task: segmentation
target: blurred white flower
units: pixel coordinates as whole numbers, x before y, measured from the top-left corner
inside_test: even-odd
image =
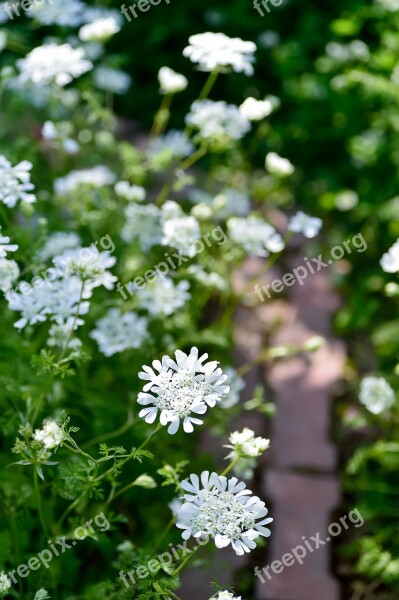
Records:
[[[0,258],[4,258],[7,256],[7,252],[14,252],[18,250],[18,245],[8,243],[11,241],[9,236],[2,236],[1,233],[1,225],[0,227]]]
[[[250,123],[242,114],[237,106],[229,104],[223,101],[201,100],[197,100],[192,104],[190,112],[186,117],[186,123],[194,127],[199,131],[198,135],[200,139],[211,141],[222,141],[226,138],[235,140],[240,139],[249,131],[251,127]]]
[[[96,329],[91,332],[90,337],[96,340],[102,353],[108,357],[128,349],[137,349],[143,344],[148,335],[147,326],[147,319],[139,316],[133,312],[122,313],[118,308],[111,308],[105,316],[96,322]]]
[[[210,600],[241,600],[241,596],[239,597],[235,596],[231,593],[227,591],[219,591],[218,595],[217,596],[213,596]]]
[[[299,210],[296,215],[291,218],[288,224],[288,231],[297,233],[301,233],[307,238],[312,238],[317,236],[323,224],[322,220],[316,217],[312,217],[306,214]]]
[[[182,505],[182,501],[180,498],[176,498],[172,500],[168,505],[171,511],[173,516],[176,518],[179,511]]]
[[[84,14],[85,4],[79,0],[68,0],[66,3],[65,0],[51,0],[51,2],[46,2],[42,3],[36,2],[32,2],[31,6],[26,12],[27,16],[38,21],[44,25],[58,25],[64,27],[76,27],[84,22]]]
[[[158,78],[160,85],[161,92],[164,94],[174,94],[184,90],[187,88],[188,82],[187,78],[184,75],[180,74],[165,66],[161,68],[158,74]]]
[[[138,396],[138,403],[148,407],[140,411],[139,416],[144,418],[148,423],[152,423],[156,420],[159,411],[160,424],[165,425],[169,424],[168,433],[175,434],[182,420],[184,432],[190,433],[194,430],[193,426],[204,422],[191,414],[202,415],[207,411],[208,406],[213,407],[230,390],[224,383],[227,377],[218,366],[217,361],[203,363],[208,358],[208,354],[199,355],[197,348],[193,347],[188,355],[177,349],[175,353],[176,361],[167,356],[163,356],[161,361],[155,360],[152,364],[153,368],[143,365],[143,371],[139,373],[139,378],[148,382]]]
[[[272,226],[259,217],[250,215],[248,218],[239,218],[233,217],[228,220],[227,224],[231,239],[244,249],[250,255],[268,257],[270,252],[280,252],[284,247],[284,242],[282,238]]]
[[[165,246],[171,246],[180,250],[183,255],[193,257],[196,253],[196,249],[195,245],[202,235],[198,221],[194,217],[185,215],[176,202],[172,201],[166,201],[162,208],[162,227],[163,233],[162,244]]]
[[[68,43],[60,45],[52,43],[34,48],[25,58],[17,60],[16,63],[20,71],[19,80],[23,83],[32,83],[38,86],[45,86],[51,84],[62,87],[72,82],[74,78],[78,77],[92,69],[92,63],[84,58],[84,48],[74,48]]]
[[[74,193],[81,185],[97,188],[101,188],[107,185],[111,185],[115,182],[116,178],[115,174],[110,171],[108,167],[101,165],[88,169],[84,169],[70,172],[64,177],[55,179],[54,184],[55,191],[58,195],[65,196]]]
[[[111,38],[115,34],[119,32],[121,28],[116,20],[111,16],[98,19],[91,23],[84,25],[79,32],[79,37],[83,42],[94,41],[105,42]]]
[[[175,285],[172,279],[164,277],[157,278],[155,282],[149,283],[142,289],[135,289],[132,283],[128,284],[128,289],[133,292],[137,292],[137,295],[140,307],[144,309],[152,316],[157,317],[170,316],[183,307],[191,297],[189,292],[190,286],[188,282],[184,280]]]
[[[4,258],[0,258],[0,290],[4,292],[9,291],[12,287],[14,283],[18,278],[20,274],[20,271],[17,263],[13,260],[9,260]]]
[[[52,148],[65,151],[68,154],[76,154],[79,150],[79,145],[76,141],[69,137],[72,127],[69,122],[63,122],[55,124],[51,121],[46,121],[43,125],[41,133],[43,138],[44,139],[50,142]]]
[[[361,403],[373,414],[379,414],[391,408],[394,404],[396,400],[395,394],[393,390],[384,378],[370,376],[363,379],[360,386],[360,393],[359,398]]]
[[[222,33],[218,33],[206,32],[207,33],[192,35],[189,39],[189,45],[183,50],[183,55],[188,58],[194,63],[198,64],[201,70],[210,72],[216,69],[223,71],[230,68],[236,72],[242,72],[248,75],[252,75],[254,71],[252,64],[254,61],[254,53],[256,49],[255,43],[237,38],[231,38]]]
[[[11,589],[12,585],[12,582],[4,572],[0,572],[0,596],[3,597],[7,595]]]
[[[71,337],[71,332],[76,330],[78,327],[75,322],[74,317],[69,317],[66,321],[60,324],[54,323],[49,330],[49,337],[46,344],[51,347],[55,347],[63,349],[68,345],[68,350],[78,350],[82,346],[82,342],[76,337]]]
[[[225,371],[228,376],[229,386],[230,384],[230,390],[228,396],[222,400],[220,407],[227,409],[235,405],[240,401],[240,395],[241,391],[245,388],[246,384],[244,379],[238,375],[237,376],[236,370],[231,367],[226,367]]]
[[[54,257],[53,260],[54,265],[68,274],[76,276],[83,282],[85,282],[85,290],[90,291],[97,287],[102,286],[109,290],[113,289],[114,284],[117,280],[116,276],[112,275],[108,269],[115,265],[117,259],[110,255],[109,251],[99,252],[96,247],[92,247],[68,249],[61,254]]]
[[[270,445],[270,440],[260,437],[255,437],[255,432],[248,428],[244,428],[241,432],[237,431],[229,435],[229,440],[230,444],[224,447],[228,448],[232,450],[226,458],[255,458],[260,456]]]
[[[168,152],[171,156],[171,158],[184,158],[189,156],[194,152],[194,147],[186,133],[183,131],[171,130],[164,135],[165,136],[158,137],[150,141],[148,148],[149,156],[155,156],[161,153]]]
[[[14,166],[2,155],[0,155],[0,200],[8,207],[13,208],[17,204],[18,200],[30,204],[36,202],[36,198],[34,194],[30,193],[35,187],[30,181],[30,174],[29,172],[32,168],[32,164],[28,161],[23,161]]]
[[[77,233],[71,232],[54,232],[46,238],[45,242],[41,249],[36,254],[37,258],[45,263],[49,259],[61,254],[66,250],[80,247],[80,239]]]
[[[143,205],[132,202],[125,208],[125,222],[121,231],[121,237],[125,242],[130,243],[138,241],[142,249],[146,251],[156,245],[161,244],[162,239],[161,212],[159,208],[154,205],[150,204]]]
[[[271,152],[266,155],[265,161],[265,165],[269,172],[277,176],[288,176],[294,173],[295,168],[289,160],[280,156],[276,152]]]
[[[52,449],[60,446],[65,438],[65,433],[58,425],[54,420],[48,420],[43,423],[43,428],[40,430],[35,430],[35,433],[33,435],[34,440],[41,442],[46,449]]]
[[[144,201],[146,198],[146,193],[145,189],[141,186],[134,185],[130,185],[128,181],[118,181],[114,187],[115,192],[118,196],[123,198],[129,201],[140,202]]]
[[[248,97],[241,105],[239,108],[243,116],[247,119],[251,121],[255,121],[263,119],[272,113],[273,109],[273,105],[271,101],[266,99],[262,101],[256,99],[252,97]]]
[[[384,254],[380,262],[382,269],[386,272],[390,273],[394,273],[399,272],[399,238],[394,244],[388,251],[388,252]]]
[[[187,270],[188,274],[192,275],[201,285],[207,288],[216,289],[221,291],[225,291],[228,289],[228,285],[224,278],[215,272],[207,273],[200,265],[196,264],[194,265],[190,265]],[[225,403],[227,400],[226,398],[223,402],[223,407],[227,407]]]
[[[123,94],[127,92],[132,83],[132,79],[128,74],[121,70],[115,69],[108,67],[97,67],[94,72],[94,83],[97,88],[117,94]]]
[[[186,541],[191,537],[202,539],[210,535],[214,540],[217,548],[223,548],[231,544],[237,555],[242,555],[256,547],[255,541],[259,536],[270,537],[271,531],[264,526],[272,522],[273,518],[265,518],[268,513],[264,502],[257,497],[252,496],[252,492],[247,489],[244,482],[239,482],[236,477],[229,478],[205,471],[201,475],[201,483],[197,474],[192,474],[189,480],[182,481],[181,488],[186,492],[184,496],[185,502],[179,511],[176,526],[183,530],[182,536]]]

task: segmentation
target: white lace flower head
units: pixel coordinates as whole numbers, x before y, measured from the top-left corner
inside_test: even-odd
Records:
[[[280,252],[284,247],[284,242],[279,233],[277,233],[274,227],[259,217],[252,215],[247,218],[239,218],[233,217],[228,220],[227,225],[232,240],[246,251],[249,255],[268,257],[270,252]]]
[[[161,361],[155,360],[152,364],[153,368],[143,365],[143,371],[139,373],[139,378],[149,382],[144,386],[143,391],[139,393],[138,400],[139,404],[148,406],[138,414],[149,423],[153,423],[160,412],[160,421],[162,425],[170,424],[168,428],[168,433],[175,434],[182,420],[184,432],[189,433],[193,431],[193,424],[203,424],[201,420],[191,414],[202,415],[207,411],[208,406],[212,407],[228,393],[230,387],[224,384],[227,378],[219,367],[217,361],[203,362],[208,358],[208,354],[204,354],[199,358],[198,348],[193,347],[188,355],[178,349],[175,353],[176,361],[167,356],[163,356]]]
[[[360,394],[359,398],[361,403],[373,414],[379,414],[391,408],[396,401],[395,392],[384,378],[370,376],[363,379],[360,386]]]
[[[132,185],[127,181],[118,181],[114,187],[115,193],[120,197],[132,202],[143,202],[146,198],[146,193],[145,189],[141,186],[136,185]]]
[[[200,140],[221,143],[230,140],[237,140],[242,138],[251,128],[250,122],[244,117],[238,107],[223,101],[201,100],[197,100],[192,104],[190,112],[186,117],[186,123],[198,129],[198,136]]]
[[[306,214],[301,211],[298,211],[297,214],[292,217],[288,225],[288,231],[297,233],[301,233],[307,238],[312,238],[317,236],[323,224],[322,220],[316,217],[312,217]]]
[[[388,251],[388,252],[384,254],[380,262],[382,269],[386,272],[390,273],[394,273],[399,272],[399,238],[394,244]]]
[[[131,312],[122,313],[119,308],[111,308],[104,317],[96,322],[96,329],[91,332],[90,336],[97,341],[100,351],[107,357],[129,349],[136,349],[140,347],[148,336],[147,325],[147,320],[143,317],[138,316],[137,313]]]
[[[188,84],[188,80],[184,75],[180,74],[165,66],[161,68],[158,74],[158,79],[160,84],[161,92],[164,94],[174,94],[179,92],[185,90]]]
[[[33,184],[30,181],[30,174],[29,172],[32,168],[32,164],[28,161],[23,161],[14,166],[7,160],[5,156],[0,155],[0,201],[4,203],[7,207],[13,208],[19,200],[29,204],[36,202],[36,198],[34,194],[30,193],[34,188]]]
[[[257,100],[252,97],[248,97],[241,105],[239,108],[241,112],[245,118],[251,121],[256,121],[261,120],[268,116],[272,113],[274,107],[272,102],[268,99],[264,100]]]
[[[43,4],[34,2],[26,13],[27,17],[34,18],[44,25],[52,25],[56,24],[60,26],[71,27],[76,27],[84,22],[84,14],[85,4],[79,0],[68,0],[68,3],[63,0],[51,0],[51,2],[47,2]]]
[[[291,175],[294,173],[295,169],[294,165],[287,159],[280,156],[276,152],[271,152],[266,155],[265,162],[265,166],[269,172],[274,175],[282,177]]]
[[[81,248],[69,249],[52,259],[55,266],[63,270],[68,274],[76,276],[80,278],[82,282],[85,281],[85,290],[91,290],[97,287],[102,286],[109,290],[113,289],[114,284],[117,280],[116,276],[112,275],[108,269],[115,265],[116,261],[115,257],[111,256],[109,251],[99,252],[96,247]]]
[[[165,246],[171,246],[180,250],[183,255],[192,257],[196,254],[196,250],[195,246],[196,242],[200,240],[201,232],[198,221],[192,216],[187,216],[176,202],[172,201],[166,201],[162,208],[162,225],[163,233],[162,244]]]
[[[233,595],[233,593],[226,591],[219,591],[218,595],[217,596],[213,596],[210,600],[241,600],[241,596],[239,597]]]
[[[254,53],[256,49],[255,43],[237,38],[231,38],[222,33],[218,33],[206,32],[207,33],[192,35],[189,39],[189,45],[183,50],[183,55],[191,60],[191,62],[198,64],[200,69],[204,71],[210,72],[216,69],[223,71],[231,69],[236,72],[242,72],[248,75],[252,75],[254,70],[252,65],[254,61]]]
[[[189,292],[190,284],[185,279],[175,284],[171,278],[167,277],[159,277],[154,282],[148,283],[143,289],[135,289],[134,282],[128,283],[128,289],[131,294],[136,292],[140,308],[145,310],[154,317],[161,317],[173,315],[180,309],[190,300],[191,296]]]
[[[1,233],[1,225],[0,228],[0,258],[6,258],[7,254],[7,252],[14,252],[18,250],[18,245],[12,244],[10,244],[11,239],[7,236],[2,236]]]
[[[61,255],[64,251],[80,247],[81,241],[77,233],[72,232],[55,232],[46,238],[45,242],[41,249],[37,253],[36,255],[38,259],[44,262],[58,255]]]
[[[217,548],[223,548],[231,544],[237,555],[242,555],[256,547],[255,541],[259,536],[270,537],[271,531],[264,526],[270,523],[273,519],[265,518],[268,513],[264,502],[247,490],[245,482],[239,482],[236,477],[229,478],[205,471],[201,475],[201,482],[197,474],[191,474],[189,479],[182,482],[181,487],[186,493],[184,497],[185,502],[179,511],[176,526],[183,530],[182,535],[183,539],[187,540],[191,537],[200,538],[212,537]]]
[[[224,447],[229,448],[233,451],[225,458],[234,458],[238,457],[243,458],[255,458],[260,456],[270,445],[270,440],[260,437],[255,437],[254,431],[248,428],[244,428],[241,432],[236,431],[229,436],[229,440],[230,444]]]
[[[86,186],[96,188],[101,188],[107,185],[111,185],[115,182],[116,178],[115,174],[110,171],[107,166],[99,165],[90,169],[85,169],[72,171],[65,176],[64,177],[55,179],[54,186],[55,192],[59,195],[64,195],[72,194],[78,190],[80,186]]]
[[[85,25],[79,30],[79,38],[85,42],[94,41],[105,42],[109,39],[121,29],[117,20],[111,16],[109,17],[103,17]]]
[[[52,449],[57,447],[61,445],[65,437],[65,433],[54,420],[46,420],[43,424],[43,428],[40,430],[35,430],[35,433],[33,435],[34,440],[42,443],[46,449]]]
[[[92,69],[92,63],[84,58],[84,48],[74,48],[68,43],[60,45],[52,43],[34,48],[25,58],[17,60],[17,65],[20,70],[19,80],[23,83],[32,83],[39,86],[52,84],[62,87],[70,83],[76,78]]]
[[[20,272],[18,265],[15,260],[9,260],[4,258],[0,258],[0,290],[5,292],[9,291],[16,280],[18,279]]]
[[[2,597],[6,596],[9,592],[12,586],[12,583],[8,576],[3,572],[1,572],[0,575],[0,597]]]

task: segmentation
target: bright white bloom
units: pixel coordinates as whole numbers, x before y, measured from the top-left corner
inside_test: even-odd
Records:
[[[6,236],[2,236],[0,230],[0,258],[4,258],[7,256],[7,252],[14,252],[18,250],[18,245],[8,243],[11,241],[10,237]],[[0,225],[0,229],[1,231],[1,227]]]
[[[192,474],[189,481],[185,480],[181,484],[182,489],[189,493],[184,494],[185,502],[178,514],[177,527],[184,530],[182,534],[183,539],[187,540],[191,537],[200,538],[205,538],[210,535],[214,540],[217,548],[223,548],[231,544],[237,555],[242,555],[256,547],[255,541],[259,536],[270,537],[271,531],[264,526],[270,523],[273,519],[265,518],[268,513],[264,502],[257,497],[253,497],[251,491],[247,489],[244,482],[239,482],[236,477],[229,478],[205,471],[201,475],[201,483],[197,474]]]
[[[116,94],[123,94],[128,91],[132,83],[132,79],[128,74],[121,70],[115,69],[108,67],[98,67],[94,72],[94,83],[97,88],[102,90],[109,91]]]
[[[54,265],[69,274],[79,277],[85,284],[85,290],[90,291],[96,287],[103,286],[109,290],[113,289],[114,284],[118,279],[107,270],[116,264],[116,257],[111,256],[109,251],[99,252],[96,247],[91,246],[87,248],[78,248],[66,250],[61,254],[53,258]]]
[[[237,106],[229,104],[223,101],[201,100],[197,100],[192,104],[190,113],[186,117],[186,123],[194,127],[199,130],[198,135],[200,139],[208,141],[221,142],[232,139],[234,140],[241,139],[250,129],[250,123],[242,114]]]
[[[12,582],[4,572],[0,573],[0,596],[3,597],[8,594],[12,586]]]
[[[196,253],[196,242],[200,240],[201,234],[199,223],[194,217],[185,215],[176,202],[172,201],[167,201],[162,208],[162,225],[163,233],[162,244],[166,246],[171,246],[180,250],[183,255],[193,257]]]
[[[80,186],[87,186],[95,188],[100,188],[114,183],[117,177],[106,166],[100,165],[92,168],[74,171],[72,171],[64,177],[55,179],[54,186],[56,194],[64,196],[76,192]]]
[[[280,156],[276,152],[271,152],[266,155],[265,161],[265,165],[269,172],[277,176],[288,176],[294,173],[295,168],[289,160]]]
[[[241,596],[239,597],[235,596],[231,593],[227,591],[220,591],[217,596],[213,596],[210,600],[241,600]]]
[[[65,232],[56,232],[47,237],[44,245],[37,253],[37,258],[45,263],[49,259],[62,254],[64,251],[80,247],[80,238],[76,233],[72,232],[69,233]]]
[[[244,117],[249,120],[252,121],[262,120],[263,119],[271,114],[273,110],[273,104],[270,100],[266,100],[260,101],[252,97],[248,97],[241,105],[239,108]]]
[[[33,437],[35,440],[42,443],[46,449],[52,449],[57,447],[61,445],[65,437],[65,433],[58,425],[54,420],[48,420],[43,423],[43,428],[40,430],[35,430]]]
[[[161,92],[164,94],[174,94],[179,92],[185,90],[188,84],[187,78],[181,74],[180,74],[165,66],[161,68],[158,74],[158,79],[160,84]]]
[[[288,231],[297,233],[301,233],[307,238],[312,238],[317,236],[324,222],[320,218],[312,217],[307,215],[301,211],[298,211],[296,215],[293,216],[289,222],[288,227]]]
[[[148,149],[150,156],[155,156],[162,153],[168,152],[171,156],[171,158],[185,158],[192,154],[194,147],[186,133],[183,131],[171,130],[165,135],[151,140]]]
[[[64,151],[68,154],[76,154],[79,150],[79,144],[68,136],[72,128],[70,122],[63,122],[55,124],[51,121],[46,121],[43,126],[41,133],[43,138],[50,143],[51,147],[55,149]]]
[[[53,84],[62,87],[70,83],[76,78],[92,69],[92,63],[84,58],[84,48],[74,48],[68,43],[60,45],[54,44],[47,44],[35,48],[23,59],[17,60],[17,65],[20,70],[19,80],[23,83],[32,83],[39,86]]]
[[[226,409],[236,405],[240,400],[240,395],[241,391],[245,388],[246,384],[243,378],[237,375],[236,371],[231,366],[225,369],[226,374],[227,374],[230,386],[230,390],[228,396],[224,399],[222,401],[220,406]]]
[[[227,378],[219,367],[217,361],[203,363],[208,357],[208,353],[199,357],[198,349],[193,347],[188,355],[177,349],[175,353],[176,361],[167,356],[163,356],[161,361],[155,360],[152,364],[153,368],[143,365],[143,371],[139,373],[139,378],[148,381],[138,396],[138,403],[148,407],[140,411],[139,416],[144,418],[147,423],[152,423],[156,420],[159,411],[160,424],[165,425],[169,423],[168,434],[176,434],[182,419],[184,432],[192,433],[194,424],[202,424],[203,421],[191,415],[203,415],[207,410],[208,406],[212,407],[228,393],[230,387],[223,384]]]
[[[105,17],[83,26],[79,32],[79,37],[83,42],[94,41],[105,42],[121,30],[118,22],[112,17]]]
[[[201,70],[210,72],[216,69],[223,71],[229,70],[229,68],[236,72],[242,72],[248,75],[252,75],[254,71],[252,64],[254,61],[254,53],[256,50],[256,45],[250,41],[244,41],[239,38],[231,38],[222,33],[218,33],[206,32],[206,33],[194,35],[189,38],[189,45],[183,50],[183,55],[188,58],[194,63],[198,64]]]
[[[250,215],[247,219],[234,217],[228,220],[227,225],[232,240],[239,245],[250,255],[268,257],[270,252],[280,252],[284,247],[284,242],[282,238],[272,226],[259,217]]]
[[[30,193],[34,188],[33,184],[30,181],[30,174],[29,172],[32,168],[32,164],[28,161],[23,161],[14,166],[2,155],[0,155],[0,199],[7,207],[14,208],[18,200],[30,204],[36,202],[36,198],[34,194]]]
[[[137,241],[145,252],[155,245],[161,244],[162,239],[161,212],[159,208],[152,204],[142,205],[132,202],[125,208],[125,222],[121,231],[121,237],[125,242],[130,243]]]
[[[102,353],[108,357],[128,349],[137,349],[143,344],[148,335],[147,326],[147,319],[140,317],[135,312],[129,312],[123,313],[117,308],[111,308],[106,315],[106,316],[96,322],[96,328],[89,336],[96,340]]]
[[[172,279],[164,277],[157,278],[155,282],[147,284],[144,288],[136,290],[132,284],[128,284],[131,292],[137,291],[137,295],[140,307],[144,309],[151,315],[155,317],[161,317],[173,315],[189,301],[191,297],[189,290],[190,286],[188,282],[184,280],[175,285]]]
[[[123,198],[129,201],[140,202],[144,201],[146,198],[146,192],[144,188],[140,186],[135,185],[131,185],[126,181],[118,181],[114,187],[115,192],[118,196]]]
[[[255,432],[248,428],[244,428],[241,432],[236,431],[229,436],[230,445],[224,446],[233,450],[226,458],[234,458],[238,457],[243,458],[255,458],[260,456],[270,445],[270,440],[260,437],[255,437]]]
[[[39,3],[33,2],[30,8],[26,13],[27,16],[35,19],[44,25],[55,25],[70,27],[76,27],[84,22],[84,3],[79,0],[68,0],[68,3],[63,0],[51,0],[51,2]]]
[[[4,292],[9,291],[12,287],[15,281],[18,279],[20,272],[18,265],[14,260],[8,260],[4,258],[0,258],[0,290]]]
[[[360,386],[360,394],[359,398],[361,403],[373,414],[379,414],[390,409],[394,404],[396,400],[395,394],[393,390],[384,378],[370,376],[363,379]]]
[[[394,273],[399,272],[399,238],[394,244],[388,251],[388,252],[384,254],[380,262],[382,269],[386,272],[390,273]]]

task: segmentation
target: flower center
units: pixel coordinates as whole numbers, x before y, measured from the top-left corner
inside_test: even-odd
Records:
[[[226,535],[233,540],[239,538],[242,534],[255,526],[255,518],[243,505],[235,495],[228,492],[218,492],[215,496],[214,491],[206,491],[206,496],[203,496],[203,503],[199,508],[199,513],[193,518],[192,526],[195,531],[203,531],[209,533],[213,536],[217,534]]]

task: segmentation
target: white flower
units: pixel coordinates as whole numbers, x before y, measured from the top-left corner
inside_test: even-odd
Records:
[[[109,310],[106,316],[96,322],[96,328],[89,336],[96,340],[102,353],[108,357],[128,349],[137,349],[143,344],[148,335],[147,326],[147,319],[140,317],[135,312],[130,312],[122,313],[117,307]]]
[[[39,3],[33,2],[26,14],[29,17],[37,20],[44,25],[55,25],[70,27],[75,27],[80,25],[84,20],[84,11],[85,7],[84,3],[79,0],[68,0],[68,3],[63,0],[51,0],[51,2]]]
[[[244,41],[239,38],[231,38],[222,33],[218,33],[206,32],[206,33],[194,35],[189,38],[189,45],[183,50],[183,55],[188,58],[194,63],[198,64],[201,70],[210,72],[216,69],[225,70],[231,67],[236,72],[242,72],[249,76],[253,74],[254,53],[256,50],[256,45],[250,41]]]
[[[20,272],[18,265],[14,260],[8,260],[4,258],[0,258],[0,290],[4,292],[9,291],[12,287],[13,283],[18,279]]]
[[[174,94],[179,92],[185,90],[188,84],[187,78],[181,74],[180,74],[165,66],[161,68],[158,74],[158,79],[160,84],[161,92],[164,94]]]
[[[2,155],[0,155],[0,200],[8,207],[13,208],[16,204],[18,200],[30,204],[36,202],[36,198],[34,194],[30,193],[35,187],[30,182],[30,174],[29,172],[32,168],[32,164],[28,161],[23,161],[14,166]]]
[[[121,30],[118,22],[111,16],[111,17],[100,18],[91,23],[84,25],[79,32],[79,37],[83,42],[94,41],[105,42]]]
[[[170,278],[163,277],[157,279],[152,283],[148,283],[144,288],[135,290],[133,284],[128,284],[130,291],[134,293],[136,290],[140,307],[148,311],[152,316],[156,317],[171,316],[184,306],[191,296],[188,291],[190,287],[188,282],[184,280],[175,285]]]
[[[234,458],[238,457],[243,458],[255,458],[260,456],[270,445],[270,440],[260,437],[255,437],[255,433],[249,428],[245,428],[240,432],[236,431],[229,436],[230,445],[224,446],[233,450],[226,458]]]
[[[193,347],[188,355],[177,349],[175,353],[176,361],[167,356],[163,356],[161,361],[157,360],[153,361],[153,368],[143,365],[143,371],[139,373],[139,378],[148,381],[138,396],[138,403],[148,407],[140,411],[139,416],[144,418],[147,423],[154,423],[160,411],[160,424],[165,425],[169,423],[168,433],[175,434],[182,419],[184,431],[188,433],[193,431],[193,424],[203,424],[202,420],[192,416],[192,414],[201,415],[207,411],[208,406],[212,407],[228,393],[230,387],[223,384],[227,378],[218,366],[217,360],[203,364],[209,354],[204,354],[199,357],[197,348]]]
[[[18,245],[14,244],[10,244],[10,237],[6,236],[2,236],[0,230],[0,258],[4,258],[7,256],[7,252],[14,252],[18,250]],[[1,231],[1,227],[0,225],[0,229]]]
[[[167,152],[171,155],[171,158],[182,158],[187,157],[193,153],[194,147],[186,133],[183,131],[171,130],[165,135],[151,140],[148,148],[148,152],[152,157],[162,153]]]
[[[395,394],[393,390],[384,378],[370,376],[363,379],[360,386],[360,394],[359,398],[361,403],[373,414],[379,414],[391,408],[394,404],[396,400]]]
[[[248,97],[241,105],[239,108],[244,117],[249,120],[252,121],[262,120],[263,119],[271,114],[273,110],[273,104],[270,100],[266,100],[260,101],[252,97]]]
[[[36,255],[39,260],[45,262],[49,259],[61,254],[67,250],[76,248],[80,246],[80,238],[76,233],[72,232],[69,233],[65,232],[55,232],[45,239],[46,240],[42,248],[38,251]]]
[[[227,224],[230,235],[233,241],[244,248],[247,253],[251,255],[267,257],[270,252],[280,252],[284,247],[284,242],[282,238],[271,225],[267,223],[262,219],[256,216],[250,216],[246,219],[233,217],[228,220]]]
[[[312,238],[317,236],[324,222],[321,219],[307,215],[301,211],[298,211],[296,215],[293,216],[289,222],[288,227],[288,231],[298,233],[302,233],[307,238]]]
[[[114,187],[115,192],[118,196],[130,201],[140,202],[146,200],[146,192],[144,188],[140,186],[135,185],[131,185],[126,181],[118,181]]]
[[[246,385],[244,379],[238,375],[235,370],[231,367],[227,367],[225,370],[226,374],[227,374],[230,386],[230,390],[228,396],[224,399],[222,401],[220,406],[223,408],[230,408],[235,405],[240,401],[240,392],[244,389]]]
[[[12,586],[12,582],[4,572],[0,572],[0,596],[3,597],[8,594],[8,593]]]
[[[79,150],[79,144],[68,136],[72,129],[70,122],[61,122],[56,124],[51,121],[46,121],[43,126],[41,133],[43,138],[50,143],[51,147],[55,149],[64,151],[68,154],[76,154]]]
[[[231,544],[237,555],[242,555],[256,547],[255,541],[259,536],[270,537],[271,531],[264,526],[270,523],[273,519],[265,518],[268,513],[264,502],[257,497],[253,497],[251,491],[247,489],[244,482],[239,482],[236,477],[229,478],[205,471],[201,475],[201,483],[197,474],[192,474],[189,481],[185,480],[181,484],[182,489],[189,493],[184,494],[185,502],[178,514],[177,527],[184,530],[182,534],[183,539],[187,540],[192,536],[196,538],[205,538],[210,535],[214,540],[217,548],[223,548]]]
[[[49,333],[49,337],[46,344],[51,347],[57,347],[63,349],[67,346],[69,350],[78,350],[82,346],[82,342],[76,337],[71,337],[71,332],[76,330],[79,325],[75,321],[75,317],[69,317],[64,323],[58,324],[53,324],[50,328]]]
[[[65,433],[58,425],[55,421],[51,420],[46,420],[43,424],[43,428],[40,430],[35,430],[33,437],[35,440],[42,443],[46,449],[52,449],[57,447],[61,445],[65,437]]]
[[[115,69],[108,67],[98,67],[94,72],[94,83],[97,88],[117,94],[123,94],[127,92],[132,83],[132,79],[128,74],[121,70]]]
[[[384,254],[380,262],[382,269],[386,272],[390,273],[394,273],[399,272],[399,238],[394,244],[388,251],[388,252]]]
[[[116,258],[110,255],[109,251],[99,252],[96,247],[91,246],[87,248],[77,248],[65,250],[63,253],[53,258],[54,265],[67,273],[78,277],[85,282],[85,289],[90,291],[94,288],[102,286],[109,290],[113,289],[115,281],[117,281],[117,277],[111,274],[108,270],[110,267],[114,266],[116,262]]]
[[[183,503],[181,499],[180,498],[176,498],[172,500],[168,505],[171,511],[173,516],[176,518],[179,511]]]
[[[231,139],[235,140],[240,139],[250,130],[250,123],[242,114],[237,106],[229,104],[223,101],[215,102],[211,100],[197,100],[192,104],[190,113],[186,117],[186,123],[198,129],[199,131],[198,135],[201,140],[223,142]]]
[[[241,596],[239,597],[235,596],[231,593],[227,591],[220,591],[217,596],[213,596],[210,600],[241,600]]]
[[[76,192],[80,186],[87,186],[95,188],[99,188],[115,183],[116,176],[106,166],[100,165],[89,169],[84,169],[70,172],[64,177],[55,179],[54,186],[56,194],[64,196]]]
[[[276,152],[271,152],[266,155],[265,161],[265,165],[269,172],[277,176],[281,176],[281,177],[290,175],[294,173],[295,168],[289,160],[280,156]]]
[[[146,205],[142,205],[132,202],[125,208],[125,222],[121,231],[121,237],[125,242],[130,243],[138,241],[143,251],[147,251],[155,245],[161,244],[162,239],[161,212],[159,208],[151,204]]]
[[[24,59],[19,59],[16,63],[20,70],[19,80],[23,83],[32,83],[39,86],[51,84],[62,87],[72,82],[74,78],[80,77],[83,74],[92,69],[92,63],[84,58],[84,48],[74,48],[69,44],[56,45],[52,43],[34,48]]]
[[[198,222],[193,216],[186,216],[180,208],[178,204],[173,201],[166,201],[162,208],[162,225],[163,233],[162,244],[166,246],[171,246],[180,250],[183,255],[193,257],[196,253],[195,243],[201,238],[201,230]]]

